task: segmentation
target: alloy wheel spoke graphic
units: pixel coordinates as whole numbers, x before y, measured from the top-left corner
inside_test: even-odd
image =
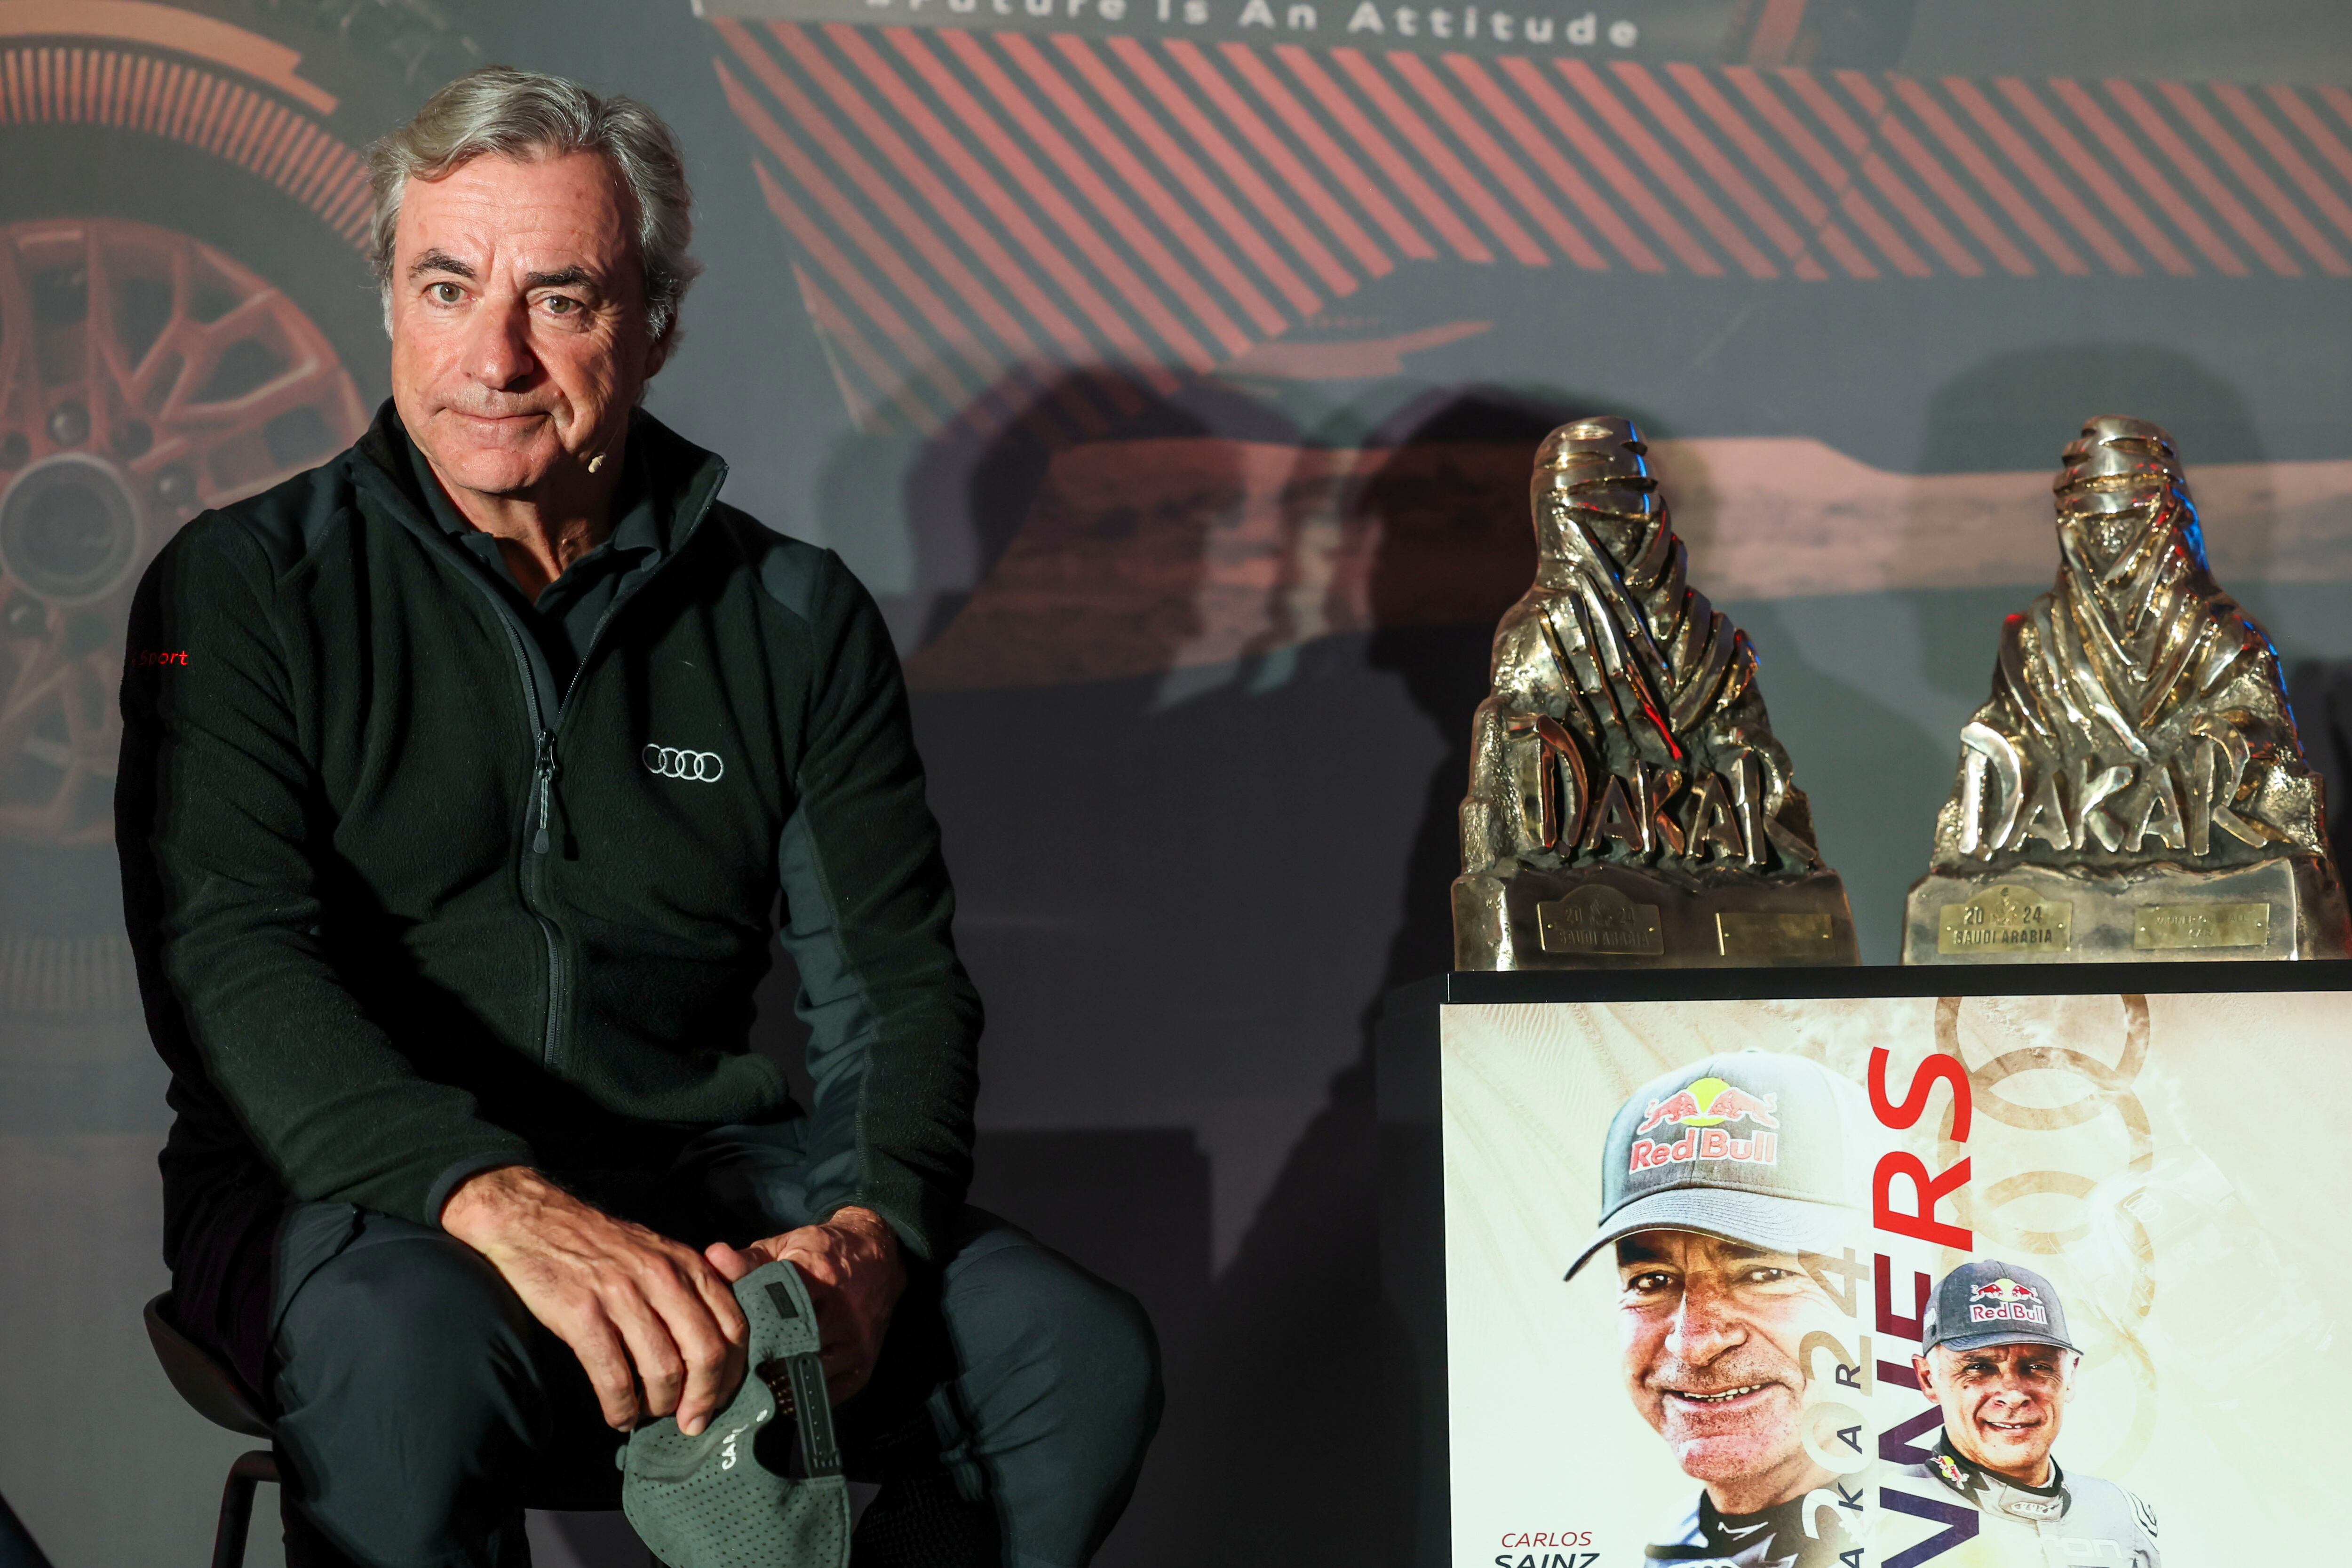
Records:
[[[0,225],[0,838],[62,843],[104,843],[121,725],[116,706],[129,589],[156,548],[200,510],[248,495],[321,460],[356,437],[367,417],[356,387],[327,338],[299,306],[253,271],[185,234],[126,219],[58,218]]]

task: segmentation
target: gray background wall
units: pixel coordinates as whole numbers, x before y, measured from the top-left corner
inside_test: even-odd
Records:
[[[885,601],[917,687],[916,717],[964,908],[959,935],[989,1003],[979,1196],[1147,1298],[1168,1348],[1169,1423],[1107,1562],[1368,1561],[1381,1551],[1369,1021],[1383,991],[1445,966],[1454,820],[1493,618],[1528,580],[1524,476],[1544,429],[1593,410],[1643,421],[1705,587],[1744,627],[1873,962],[1885,962],[1999,627],[2051,574],[2046,476],[2083,416],[2128,411],[2168,425],[2197,477],[2218,568],[2282,647],[2310,745],[2336,768],[2338,661],[2352,660],[2352,399],[2343,344],[2352,298],[2352,19],[2317,2],[1619,0],[1634,42],[1571,45],[1568,6],[1550,47],[1348,29],[1357,5],[1173,11],[844,0],[619,1],[215,0],[164,7],[48,0],[0,14],[0,483],[70,445],[49,426],[60,398],[140,395],[92,344],[128,331],[177,245],[255,311],[253,355],[209,339],[211,397],[150,412],[154,447],[107,448],[139,518],[125,571],[183,518],[165,447],[185,440],[200,501],[315,458],[383,390],[384,346],[358,250],[352,152],[470,65],[509,59],[645,97],[680,129],[702,201],[687,340],[650,405],[735,465],[727,494],[777,527],[838,548]],[[0,505],[0,1488],[62,1568],[194,1556],[236,1443],[178,1406],[146,1354],[135,1312],[164,1283],[156,1248],[162,1079],[131,1008],[105,826],[104,717],[123,595],[76,599]],[[538,1521],[544,1562],[633,1562],[614,1519]],[[759,1048],[793,1049],[782,975],[764,997]],[[1308,211],[1288,166],[1320,184],[1370,249]],[[1572,135],[1512,73],[1527,60],[1585,127]],[[1253,203],[1252,178],[1300,217],[1295,233]]]

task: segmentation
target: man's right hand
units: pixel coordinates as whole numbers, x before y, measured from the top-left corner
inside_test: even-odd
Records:
[[[733,1396],[744,1375],[749,1328],[729,1284],[701,1253],[584,1204],[527,1167],[507,1166],[474,1175],[457,1187],[442,1209],[441,1227],[487,1258],[535,1317],[576,1352],[593,1386],[607,1422],[619,1431],[674,1413],[681,1431],[692,1436]]]

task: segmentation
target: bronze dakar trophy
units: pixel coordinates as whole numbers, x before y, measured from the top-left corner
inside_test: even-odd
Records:
[[[1687,557],[1631,420],[1593,416],[1555,429],[1538,449],[1530,494],[1539,559],[1535,584],[1501,619],[1494,644],[1491,694],[1475,712],[1470,790],[1460,810],[1464,871],[1453,885],[1456,965],[1464,969],[1853,964],[1858,958],[1846,892],[1816,849],[1809,805],[1769,724],[1748,639],[1687,583]]]
[[[2213,580],[2185,472],[2170,437],[2149,421],[2105,416],[2084,425],[2054,483],[2060,564],[2055,584],[2004,624],[1990,696],[1961,731],[1960,769],[1937,822],[1931,870],[1908,894],[1905,963],[2346,957],[2347,910],[2324,830],[2322,780],[2305,760],[2271,640]]]

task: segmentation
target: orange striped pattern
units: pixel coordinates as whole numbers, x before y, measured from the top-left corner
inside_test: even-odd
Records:
[[[1612,270],[1803,282],[2101,276],[2352,278],[2352,95],[2337,89],[2125,81],[1930,79],[1882,73],[1642,64],[1580,54],[1470,56],[1269,39],[1265,45],[1027,32],[720,21],[718,79],[742,121],[850,404],[866,420],[927,431],[958,416],[989,422],[1054,385],[1060,416],[1083,429],[1132,406],[1132,390],[1225,365],[1337,309],[1367,282],[1413,264]]]

